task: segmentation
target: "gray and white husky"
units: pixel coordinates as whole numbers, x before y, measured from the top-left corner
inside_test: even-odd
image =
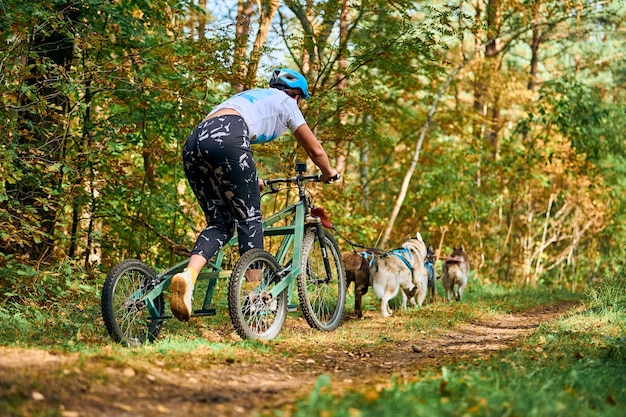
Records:
[[[416,302],[421,306],[426,296],[428,284],[424,266],[426,254],[426,246],[419,232],[414,239],[410,237],[400,248],[384,253],[376,258],[370,270],[370,278],[374,294],[381,302],[381,313],[383,317],[389,317],[392,313],[389,303],[398,293],[402,288],[402,308],[407,309],[407,300],[411,300],[411,305],[414,306]]]

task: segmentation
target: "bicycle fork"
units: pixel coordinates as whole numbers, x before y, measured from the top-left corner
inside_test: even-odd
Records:
[[[321,280],[323,283],[328,284],[332,278],[332,270],[329,259],[323,226],[319,217],[308,216],[307,221],[308,224],[315,224],[315,232],[317,235],[321,250],[326,274],[325,275],[325,279]]]

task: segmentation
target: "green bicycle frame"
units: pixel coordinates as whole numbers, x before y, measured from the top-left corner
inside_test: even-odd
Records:
[[[302,252],[302,245],[293,245],[295,237],[303,241],[305,229],[306,201],[302,199],[272,214],[263,222],[264,236],[284,236],[278,249],[274,256],[281,265],[285,265],[285,261],[289,248],[294,248],[289,268],[283,271],[288,277],[297,277],[301,270]],[[208,280],[208,284],[201,309],[193,312],[193,316],[210,316],[215,315],[215,309],[211,308],[214,292],[218,279],[229,278],[232,271],[223,269],[222,265],[226,248],[230,247],[237,243],[237,237],[234,236],[218,251],[213,260],[209,261],[198,276],[198,280]],[[152,317],[164,319],[169,317],[159,317],[159,313],[154,303],[155,299],[169,287],[172,277],[186,267],[188,259],[171,267],[157,275],[154,287],[143,297],[147,308]],[[284,279],[274,287],[271,295],[275,297],[289,286],[290,300],[292,291],[293,279]],[[290,224],[281,226],[271,226],[280,221],[292,217]]]

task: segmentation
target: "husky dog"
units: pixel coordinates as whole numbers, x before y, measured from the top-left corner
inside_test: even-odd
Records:
[[[427,249],[427,254],[426,259],[424,265],[427,276],[428,288],[428,293],[430,296],[430,302],[434,302],[436,297],[436,279],[437,279],[435,271],[435,253],[433,248],[430,244]]]
[[[402,247],[382,254],[375,259],[370,271],[370,279],[375,296],[381,300],[381,313],[383,317],[388,317],[393,313],[388,303],[402,288],[402,308],[407,309],[407,300],[411,299],[411,305],[416,305],[413,297],[417,295],[417,304],[422,305],[427,293],[427,276],[424,271],[424,263],[426,255],[426,246],[421,236],[418,232],[415,238],[409,238]]]
[[[468,282],[470,265],[469,264],[469,258],[462,245],[460,248],[455,248],[449,257],[444,261],[442,271],[441,280],[446,293],[446,297],[448,301],[451,301],[451,297],[453,294],[456,301],[461,301],[463,292]]]
[[[344,252],[342,256],[346,274],[347,287],[354,281],[355,301],[355,306],[354,310],[358,319],[362,318],[362,296],[367,293],[370,283],[370,268],[377,253],[371,250],[361,251]]]

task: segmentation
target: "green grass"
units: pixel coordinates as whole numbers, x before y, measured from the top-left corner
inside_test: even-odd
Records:
[[[488,360],[472,361],[417,374],[414,382],[403,384],[393,383],[391,387],[379,390],[375,388],[362,392],[349,392],[342,395],[331,395],[332,380],[326,375],[319,378],[312,393],[287,411],[278,410],[267,415],[299,417],[333,417],[500,416],[548,417],[553,416],[622,416],[626,414],[626,276],[623,272],[608,279],[590,293],[584,309],[553,323],[542,326],[520,346],[494,355]],[[472,314],[522,309],[534,304],[549,304],[555,294],[548,291],[543,295],[536,291],[505,291],[484,288],[475,290],[472,303],[478,303]]]

